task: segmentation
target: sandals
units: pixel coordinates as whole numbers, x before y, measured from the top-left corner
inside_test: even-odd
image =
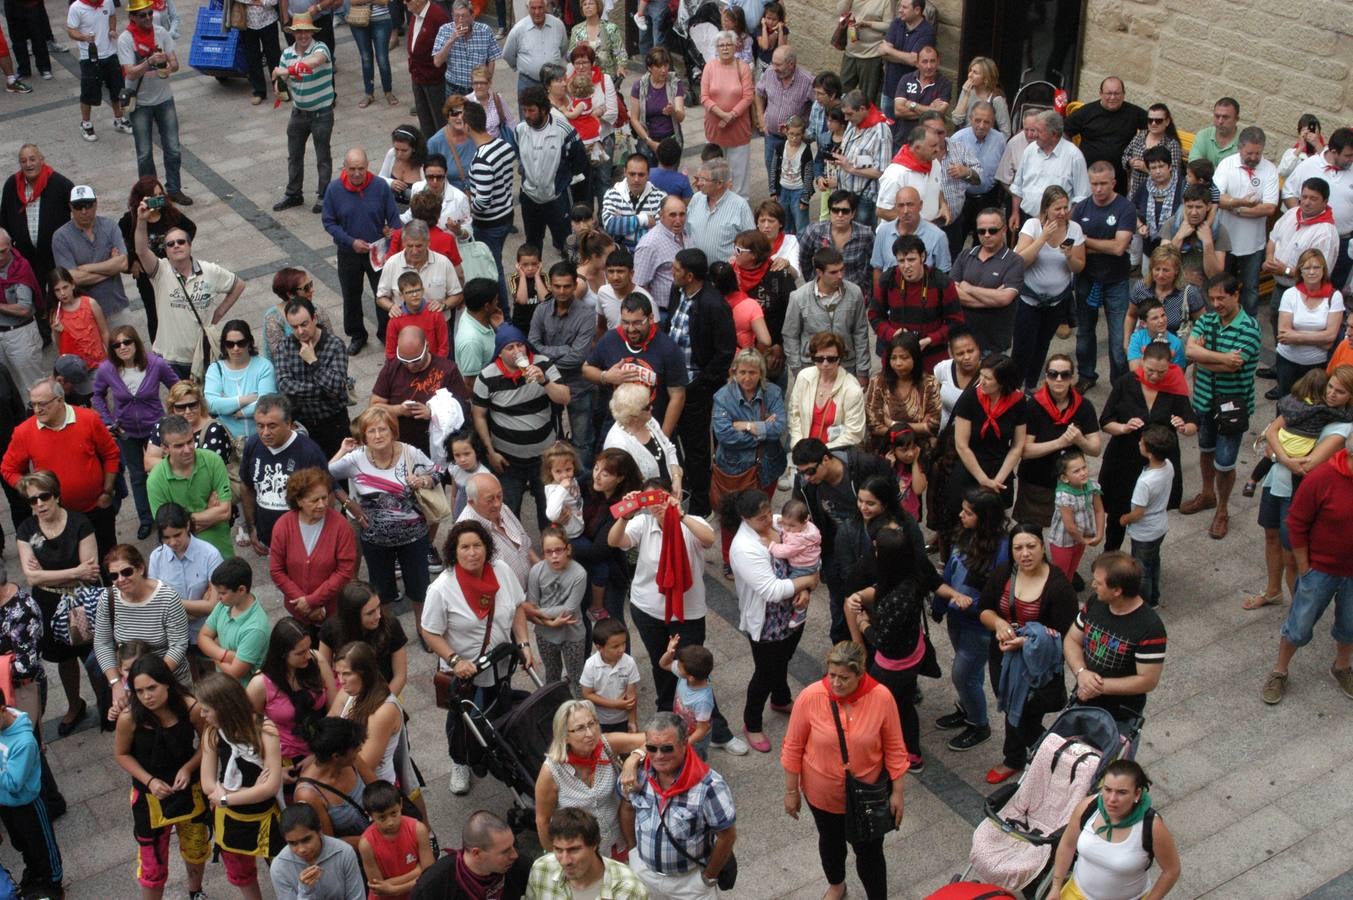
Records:
[[[1246,498],[1252,498],[1256,492],[1257,484],[1253,481],[1247,481],[1242,488],[1241,495]]]
[[[1281,590],[1278,594],[1270,596],[1262,594],[1256,595],[1245,600],[1242,604],[1242,608],[1246,610],[1256,610],[1269,605],[1283,605],[1284,596]]]
[[[385,95],[385,99],[390,106],[398,106],[400,101],[393,93],[386,92]]]
[[[372,95],[368,94],[361,99],[358,104],[358,108],[363,109],[367,108],[374,102],[374,98]]]
[[[1229,514],[1217,513],[1214,517],[1208,531],[1208,536],[1215,540],[1220,540],[1227,536],[1229,529]]]

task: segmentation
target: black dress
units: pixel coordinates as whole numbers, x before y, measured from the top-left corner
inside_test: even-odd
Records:
[[[1197,423],[1197,416],[1187,396],[1158,392],[1153,406],[1147,406],[1141,384],[1134,373],[1128,373],[1115,383],[1099,419],[1101,428],[1110,423],[1124,424],[1133,418],[1139,418],[1147,424],[1163,424],[1172,428],[1171,418],[1177,416],[1187,423]],[[1119,517],[1130,510],[1130,502],[1137,478],[1146,464],[1139,451],[1139,432],[1111,437],[1104,451],[1101,473],[1111,473],[1112,477],[1100,476],[1109,534]],[[1168,503],[1168,509],[1176,509],[1180,503],[1183,489],[1179,449],[1177,445],[1169,458],[1174,468],[1174,477]]]
[[[83,538],[94,534],[93,526],[85,515],[72,511],[67,511],[66,525],[62,533],[52,538],[43,534],[35,517],[30,517],[20,525],[16,532],[16,539],[30,546],[38,563],[45,572],[74,568],[80,564],[79,545]],[[36,586],[31,593],[41,609],[44,620],[44,635],[41,643],[42,655],[45,660],[57,663],[70,659],[83,658],[88,654],[89,646],[71,647],[56,640],[53,635],[52,620],[62,596],[61,592]]]

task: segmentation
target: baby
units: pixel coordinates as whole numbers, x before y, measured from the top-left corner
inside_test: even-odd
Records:
[[[601,122],[594,108],[594,87],[590,70],[581,67],[569,80],[567,90],[572,102],[570,106],[564,113],[588,151],[589,158],[595,162],[605,157],[605,148],[601,141]]]
[[[818,528],[809,518],[809,509],[802,500],[790,499],[782,508],[781,514],[775,518],[775,526],[779,533],[779,541],[770,544],[769,549],[773,557],[784,561],[789,567],[789,578],[815,574],[820,570],[822,537]],[[800,591],[795,598],[795,611],[790,621],[790,627],[801,627],[806,620],[807,615],[808,591]]]
[[[560,440],[542,455],[541,468],[546,504],[546,515],[550,521],[563,528],[570,541],[581,536],[584,527],[582,498],[576,475],[581,466],[581,461],[577,450],[566,442]]]
[[[1351,421],[1347,410],[1326,405],[1323,401],[1328,377],[1322,369],[1314,369],[1304,375],[1294,383],[1289,393],[1277,400],[1276,437],[1285,454],[1294,459],[1305,457],[1313,450],[1323,429],[1330,424]],[[1257,485],[1266,475],[1274,461],[1264,457],[1256,466],[1244,488],[1245,497],[1253,495]],[[1265,450],[1262,436],[1255,447]],[[1292,479],[1294,490],[1299,481],[1300,477]]]

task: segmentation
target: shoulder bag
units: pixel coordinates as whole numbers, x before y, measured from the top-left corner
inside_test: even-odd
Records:
[[[847,48],[849,28],[853,20],[853,16],[850,12],[839,18],[838,22],[830,38],[830,44],[833,49],[837,51],[843,51]]]
[[[172,270],[184,296],[185,302],[193,316],[200,331],[200,348],[202,367],[202,371],[205,375],[205,369],[212,361],[213,356],[209,332],[203,322],[193,302],[192,296],[187,287],[185,278],[179,274],[176,270]],[[195,374],[197,370],[195,358],[189,362]],[[161,261],[161,265],[169,265],[167,259]],[[198,379],[200,384],[205,384],[205,378]]]
[[[1249,428],[1248,398],[1242,393],[1213,393],[1211,413],[1218,435],[1227,436],[1243,435]],[[1220,352],[1214,346],[1209,348],[1215,352]],[[1215,391],[1216,383],[1214,378],[1213,385]],[[1215,335],[1211,343],[1215,344]]]
[[[736,884],[738,873],[736,855],[731,853],[717,877],[717,886],[720,891],[732,891]],[[666,807],[662,807],[660,814],[660,827],[669,841],[682,857],[702,868],[707,865],[707,860],[702,860],[688,853],[682,844],[676,840],[667,827],[665,821]]]
[[[372,10],[370,2],[360,4],[356,3],[350,4],[346,17],[347,24],[351,26],[364,28],[370,26]]]
[[[460,679],[450,671],[442,672],[439,665],[433,676],[435,706],[450,710],[459,699],[468,699],[473,695],[475,687],[473,679]],[[485,622],[485,630],[478,656],[483,656],[489,646],[496,608],[496,595],[491,600]]]
[[[845,773],[845,819],[846,839],[853,844],[880,842],[886,834],[896,829],[897,825],[890,804],[891,780],[885,768],[876,782],[870,783],[857,778],[850,772],[848,752],[838,706],[834,699],[830,701]]]
[[[451,515],[451,508],[439,478],[432,488],[411,488],[415,502],[429,524],[436,524]],[[415,464],[409,453],[410,447],[405,443],[403,453],[406,466],[407,478],[416,475]]]

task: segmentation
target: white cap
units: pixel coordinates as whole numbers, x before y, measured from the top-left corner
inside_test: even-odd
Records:
[[[70,196],[70,203],[85,201],[96,201],[96,196],[93,188],[87,185],[76,185],[73,189]]]

